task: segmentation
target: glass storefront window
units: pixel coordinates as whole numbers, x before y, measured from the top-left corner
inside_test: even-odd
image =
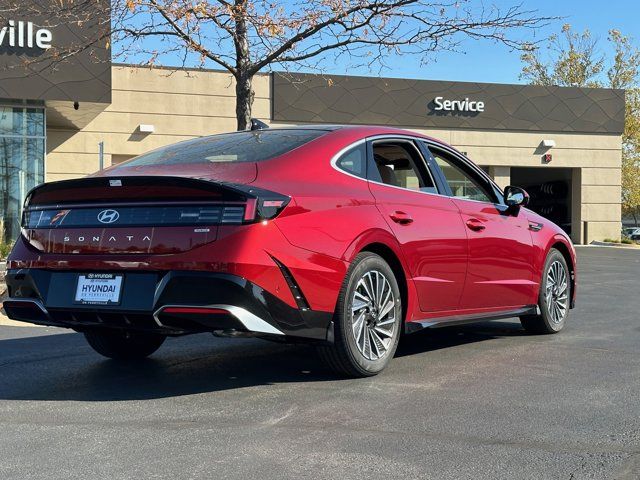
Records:
[[[44,181],[45,137],[45,113],[44,108],[30,106],[4,105],[0,104],[0,224],[2,239],[6,241],[11,241],[16,239],[20,231],[20,221],[24,199],[29,190]]]

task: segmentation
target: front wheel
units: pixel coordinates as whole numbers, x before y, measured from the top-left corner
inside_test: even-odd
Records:
[[[106,357],[118,360],[131,360],[144,358],[155,352],[163,343],[166,337],[158,334],[137,332],[102,330],[104,331],[90,331],[84,333],[86,339],[90,346],[98,353]]]
[[[569,311],[571,295],[571,286],[570,273],[564,256],[557,249],[551,249],[546,259],[542,277],[538,303],[540,314],[521,317],[521,324],[527,332],[538,334],[546,334],[557,333],[563,329]]]
[[[399,287],[393,271],[381,257],[371,252],[363,252],[357,256],[348,271],[339,295],[334,320],[334,345],[319,347],[319,353],[328,366],[338,373],[354,377],[363,377],[375,375],[384,369],[393,357],[398,344],[402,322],[402,307]]]

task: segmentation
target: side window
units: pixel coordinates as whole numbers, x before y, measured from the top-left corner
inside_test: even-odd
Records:
[[[372,173],[371,179],[388,185],[430,193],[438,193],[432,178],[426,169],[423,160],[415,146],[411,142],[403,141],[375,141],[372,146],[374,163],[377,171]]]
[[[493,203],[495,202],[494,196],[472,172],[467,171],[460,166],[453,160],[443,155],[436,150],[430,149],[435,160],[443,173],[447,183],[452,192],[453,196],[458,198]]]
[[[362,143],[346,151],[336,162],[336,166],[349,173],[365,179],[366,177],[366,144]]]

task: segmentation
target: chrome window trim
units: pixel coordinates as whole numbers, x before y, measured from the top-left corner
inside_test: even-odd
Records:
[[[405,192],[412,192],[420,194],[449,198],[453,198],[451,196],[439,193],[424,192],[419,190],[412,190],[401,187],[394,186],[360,177],[352,174],[339,168],[336,163],[339,158],[347,151],[352,148],[368,141],[383,138],[391,138],[399,140],[404,140],[397,137],[404,137],[410,140],[420,140],[425,141],[425,138],[415,137],[404,134],[391,135],[387,134],[383,135],[378,135],[361,139],[358,140],[344,147],[340,150],[331,158],[330,163],[331,167],[341,174],[349,176],[365,182],[374,184],[394,189],[398,189]]]
[[[362,180],[367,181],[367,178],[363,178],[356,175],[352,173],[338,167],[337,162],[346,152],[364,143],[368,140],[365,138],[359,140],[344,147],[340,150],[332,157],[330,161],[330,165],[336,170],[341,173],[349,176],[355,178]]]
[[[368,141],[374,141],[380,139],[388,139],[422,141],[429,145],[433,145],[449,152],[461,160],[479,173],[500,191],[500,187],[481,169],[470,160],[462,156],[450,147],[431,139],[402,133],[396,134],[385,134],[375,135],[358,140],[344,147],[335,154],[330,161],[330,165],[337,171],[342,174],[370,183],[394,189],[398,189],[405,192],[412,192],[420,194],[442,197],[464,201],[479,203],[502,207],[506,206],[502,203],[486,202],[469,199],[465,199],[440,193],[425,192],[418,190],[412,190],[387,184],[356,176],[339,168],[336,163],[340,156],[353,147]]]

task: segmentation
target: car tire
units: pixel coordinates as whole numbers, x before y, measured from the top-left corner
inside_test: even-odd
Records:
[[[571,279],[569,270],[564,256],[557,249],[551,249],[546,259],[541,281],[538,303],[540,315],[528,315],[520,318],[523,328],[528,332],[534,334],[551,334],[560,332],[564,327],[569,311],[571,299]]]
[[[90,346],[98,353],[106,357],[118,360],[131,360],[144,358],[155,352],[163,343],[166,337],[160,334],[136,332],[102,330],[104,331],[90,331],[84,333],[86,339]]]
[[[332,345],[318,347],[320,356],[329,367],[337,373],[351,377],[364,377],[376,375],[386,367],[395,354],[402,328],[402,302],[398,283],[390,266],[379,255],[369,252],[362,252],[356,256],[348,270],[339,295],[334,320],[334,341]]]

